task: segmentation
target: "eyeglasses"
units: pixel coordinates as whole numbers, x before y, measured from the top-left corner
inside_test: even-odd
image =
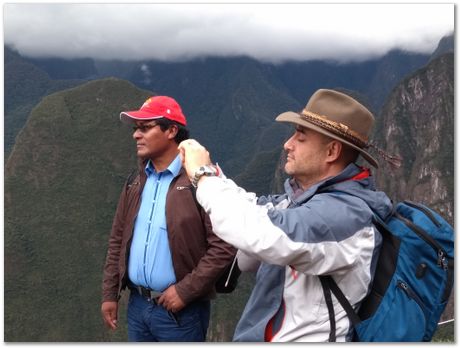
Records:
[[[152,123],[150,124],[146,124],[140,125],[136,126],[138,125],[132,127],[134,132],[136,132],[138,129],[141,133],[145,133],[151,129],[157,126],[159,126],[160,125],[156,123]]]

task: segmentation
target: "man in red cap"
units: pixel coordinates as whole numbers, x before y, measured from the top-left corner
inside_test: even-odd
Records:
[[[113,223],[104,272],[102,305],[101,310],[104,321],[109,328],[117,329],[118,302],[122,290],[127,287],[131,290],[128,306],[128,337],[130,341],[205,341],[210,315],[210,299],[215,297],[215,283],[226,267],[233,260],[236,250],[213,233],[209,218],[196,203],[192,188],[179,156],[178,144],[188,138],[186,119],[178,103],[172,98],[165,96],[155,96],[148,99],[139,110],[122,112],[119,118],[125,123],[132,124],[140,163],[139,171],[134,178],[128,179],[122,191]]]

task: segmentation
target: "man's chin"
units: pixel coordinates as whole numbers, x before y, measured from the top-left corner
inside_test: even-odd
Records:
[[[285,172],[288,176],[292,176],[293,172],[294,171],[290,168],[289,164],[287,164],[284,166],[284,170]]]
[[[142,160],[144,160],[148,158],[148,157],[145,153],[138,151],[137,153],[137,157]]]

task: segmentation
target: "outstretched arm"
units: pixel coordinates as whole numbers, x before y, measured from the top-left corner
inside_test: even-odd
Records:
[[[324,199],[310,200],[308,204],[290,209],[276,210],[272,204],[258,205],[255,199],[248,199],[248,193],[228,179],[212,177],[202,177],[199,181],[197,192],[198,201],[210,216],[215,233],[221,238],[242,251],[247,255],[260,261],[272,264],[293,266],[300,272],[311,274],[324,274],[349,269],[363,253],[364,250],[372,250],[374,241],[372,228],[364,228],[351,234],[346,238],[335,236],[334,231],[339,231],[343,229],[336,226],[342,219],[327,217],[327,223],[318,206],[324,205]],[[210,156],[206,149],[194,140],[189,140],[180,144],[185,168],[190,176],[194,175],[194,171],[202,165],[210,164]],[[347,207],[341,200],[330,196],[329,200],[338,206]],[[330,229],[331,221],[334,228]]]

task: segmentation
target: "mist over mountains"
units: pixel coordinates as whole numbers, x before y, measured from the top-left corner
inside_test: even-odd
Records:
[[[382,161],[382,168],[375,173],[380,187],[397,200],[405,197],[430,204],[453,224],[454,65],[453,60],[453,35],[442,40],[432,56],[395,51],[377,60],[351,64],[315,61],[277,65],[262,63],[249,58],[210,58],[180,63],[141,62],[47,59],[25,58],[5,47],[5,155],[5,237],[5,342],[71,342],[126,341],[125,314],[121,309],[120,328],[114,335],[104,330],[99,312],[102,271],[109,232],[119,193],[126,177],[136,165],[135,150],[130,128],[119,122],[119,111],[136,109],[152,94],[170,95],[178,100],[188,118],[191,135],[206,145],[227,174],[247,189],[259,193],[276,192],[284,177],[279,169],[283,142],[293,129],[273,121],[276,115],[287,110],[299,111],[316,88],[340,88],[354,93],[371,106],[377,119],[374,135],[379,146],[390,153],[400,154],[405,162],[402,168],[392,172]],[[230,295],[220,295],[214,305],[208,338],[212,341],[229,341],[250,290],[253,278],[244,275],[238,289]],[[443,318],[453,317],[452,302]]]

